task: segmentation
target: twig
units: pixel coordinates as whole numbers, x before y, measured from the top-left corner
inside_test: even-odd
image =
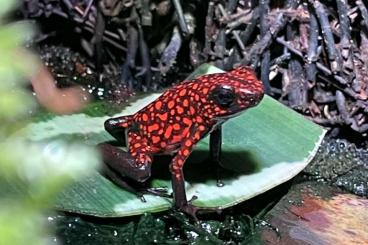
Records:
[[[356,5],[358,6],[361,13],[363,19],[363,23],[368,30],[368,11],[363,2],[364,1],[358,0],[356,0]]]
[[[203,51],[207,59],[211,51],[212,30],[211,29],[213,25],[214,7],[214,2],[212,1],[210,1],[208,7],[206,19],[205,28],[205,40],[204,47]]]
[[[337,4],[340,24],[340,46],[342,62],[343,62],[342,66],[344,70],[345,74],[344,74],[346,78],[347,76],[348,81],[351,81],[353,76],[351,74],[352,69],[353,71],[352,51],[351,42],[350,25],[350,21],[348,15],[348,9],[347,4],[345,0],[337,0]]]
[[[335,75],[326,67],[322,64],[318,62],[316,64],[317,68],[324,72],[326,75],[333,76],[333,78],[341,83],[341,80],[343,83],[341,84],[346,84],[346,81],[341,77],[337,75]],[[287,42],[282,38],[277,38],[276,41],[281,44],[288,48],[290,51],[302,58],[303,58],[303,56],[302,52],[298,50],[293,47]],[[342,90],[347,94],[352,97],[357,99],[357,95],[349,88],[341,88],[338,84],[334,83],[332,83],[333,85]]]
[[[175,8],[178,19],[179,24],[180,28],[183,33],[184,37],[185,36],[189,34],[189,30],[187,26],[187,25],[183,12],[181,4],[180,5],[180,0],[172,0],[173,4]]]
[[[239,35],[239,32],[237,31],[231,30],[231,32],[238,45],[244,54],[245,50],[245,47]],[[229,18],[229,16],[226,11],[222,5],[223,4],[218,4],[218,7],[222,15],[227,19]]]
[[[318,45],[318,32],[319,34],[318,23],[316,17],[312,12],[310,15],[310,26],[308,46],[307,61],[307,80],[315,82],[316,78],[316,73],[317,73],[315,61],[317,61],[318,57],[317,51]]]
[[[215,63],[220,69],[224,69],[225,66],[224,59],[226,51],[226,32],[224,28],[221,28],[219,31],[218,36],[215,43],[214,51],[218,58]]]
[[[142,26],[152,26],[152,14],[150,10],[150,0],[141,0],[141,6],[140,10],[141,18],[141,22]]]
[[[151,71],[151,64],[149,50],[146,41],[145,41],[143,32],[141,26],[138,26],[139,42],[139,48],[142,66],[143,68],[140,72],[136,74],[136,77],[143,76],[144,76],[144,79],[146,87],[149,88],[151,85],[151,80],[152,76]]]
[[[97,16],[94,33],[95,52],[96,56],[96,67],[97,73],[101,73],[102,72],[103,54],[103,35],[105,28],[105,20],[103,15],[99,8],[98,8],[97,12]]]
[[[269,95],[271,91],[270,80],[269,82],[270,64],[270,52],[268,48],[264,50],[264,51],[261,58],[261,80],[265,88],[265,92]],[[269,10],[269,0],[265,0],[260,2],[260,34],[262,39],[267,33],[268,28],[269,30],[269,24],[266,17],[267,17]]]
[[[279,13],[276,18],[273,22],[274,24],[270,26],[269,30],[265,34],[259,41],[254,44],[249,52],[249,55],[242,60],[241,63],[246,64],[252,64],[253,67],[256,67],[258,63],[260,56],[264,51],[265,49],[269,47],[272,42],[273,39],[276,38],[277,34],[283,29],[287,22],[287,18],[283,13]],[[299,2],[296,1],[288,3],[288,4],[290,8],[295,9],[298,3]]]
[[[127,50],[127,48],[113,40],[113,39],[110,38],[105,35],[103,37],[103,40],[110,44],[116,48],[118,49],[126,52]],[[94,31],[92,28],[85,26],[84,25],[83,29],[91,33],[95,32]],[[103,33],[105,34],[105,32]]]
[[[290,81],[289,88],[288,98],[289,104],[290,107],[296,109],[303,110],[307,108],[308,90],[308,84],[305,78],[304,71],[299,61],[294,59],[294,60],[290,61],[288,67],[288,73]]]
[[[341,91],[337,90],[336,93],[336,104],[339,112],[343,120],[344,120],[345,124],[349,125],[351,124],[353,119],[350,116],[347,110],[346,105],[346,100],[344,95]]]
[[[128,30],[128,35],[127,52],[125,61],[122,67],[121,78],[122,82],[127,84],[128,88],[132,89],[133,88],[133,84],[131,70],[129,70],[135,66],[135,59],[138,48],[138,41],[139,35],[138,37],[138,32],[135,27],[131,26],[130,26]]]
[[[338,52],[335,46],[335,43],[331,29],[331,28],[324,5],[317,0],[310,0],[316,12],[317,17],[320,23],[322,29],[322,33],[324,37],[325,42],[327,49],[328,56],[332,72],[335,74],[340,70],[340,66],[338,60]]]
[[[316,17],[314,13],[311,13],[310,16],[310,27],[308,47],[307,60],[308,63],[310,63],[314,62],[318,60],[317,47],[318,49],[318,36],[319,32],[318,23]]]
[[[166,74],[175,62],[178,52],[181,47],[182,43],[182,38],[177,27],[175,27],[173,31],[171,39],[161,56],[159,64],[159,67],[162,74]]]
[[[283,38],[279,37],[275,39],[277,42],[283,45],[292,52],[302,58],[304,58],[304,56],[302,52],[292,46],[286,41]],[[316,62],[316,65],[318,69],[319,69],[327,75],[333,75],[337,81],[341,82],[342,84],[346,84],[346,82],[343,78],[333,74],[329,68],[318,62]]]
[[[257,25],[258,20],[260,15],[259,14],[259,7],[257,7],[252,10],[252,16],[250,24],[248,24],[245,30],[240,33],[240,39],[244,45],[246,45],[251,37]]]
[[[82,17],[84,20],[87,16],[91,8],[94,1],[95,0],[89,0],[89,2],[82,16]]]
[[[231,0],[227,1],[227,3],[226,8],[229,13],[233,13],[235,10],[237,6],[238,2],[238,0]]]

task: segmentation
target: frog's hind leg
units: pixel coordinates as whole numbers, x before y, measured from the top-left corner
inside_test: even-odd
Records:
[[[151,169],[151,164],[147,164],[146,166],[138,166],[134,157],[129,153],[119,148],[108,143],[102,143],[97,146],[102,155],[104,165],[101,171],[103,175],[109,179],[115,184],[120,187],[130,192],[134,193],[143,201],[145,201],[142,194],[140,190],[140,182],[144,182],[146,180],[150,177]]]
[[[130,153],[108,143],[102,143],[97,146],[102,154],[103,161],[108,168],[113,171],[121,177],[126,177],[133,180],[137,182],[143,182],[149,178],[151,174],[151,165],[149,161],[144,164],[138,164],[135,157],[133,157]],[[119,183],[115,183],[119,185]]]
[[[105,121],[104,124],[105,130],[113,136],[122,146],[126,146],[127,145],[126,138],[126,131],[130,123],[131,117],[132,116],[120,116],[122,117],[111,118]]]
[[[144,193],[148,193],[161,196],[169,197],[166,190],[142,187],[142,183],[146,181],[151,175],[151,171],[152,157],[149,151],[149,148],[144,140],[133,132],[129,132],[129,153],[119,148],[108,143],[102,143],[97,146],[102,154],[105,166],[102,173],[113,182],[120,187],[138,195],[143,201],[142,194]]]

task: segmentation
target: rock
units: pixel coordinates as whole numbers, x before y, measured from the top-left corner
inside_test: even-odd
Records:
[[[277,228],[278,232],[266,227],[261,228],[262,237],[266,244],[334,244],[368,244],[368,234],[367,230],[368,224],[368,200],[351,194],[343,193],[336,188],[323,184],[319,184],[315,182],[306,182],[293,186],[288,194],[281,199],[280,201],[265,217],[272,227]]]

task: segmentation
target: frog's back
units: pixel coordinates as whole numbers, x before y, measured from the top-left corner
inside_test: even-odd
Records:
[[[170,151],[188,137],[191,131],[201,131],[198,135],[203,135],[211,130],[213,126],[217,123],[233,116],[237,115],[244,110],[257,104],[263,95],[263,87],[261,82],[257,80],[256,75],[248,68],[240,67],[227,73],[222,73],[205,75],[193,80],[187,80],[167,90],[158,98],[133,116],[133,120],[139,125],[140,134],[145,137],[152,147],[158,151]],[[219,104],[219,100],[221,96],[231,94],[231,104]],[[190,127],[195,126],[193,130]]]
[[[135,122],[137,122],[142,136],[146,137],[153,149],[158,152],[170,152],[176,149],[182,140],[188,133],[193,123],[193,119],[197,109],[195,101],[199,101],[200,97],[195,90],[195,81],[190,81],[175,86],[167,90],[158,98],[133,116]]]

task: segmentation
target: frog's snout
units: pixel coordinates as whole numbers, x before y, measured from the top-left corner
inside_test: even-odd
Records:
[[[252,106],[255,106],[259,104],[262,99],[263,99],[264,95],[263,85],[262,84],[262,89],[257,91],[257,92],[253,94],[254,98],[254,105]]]
[[[264,92],[262,84],[260,84],[260,85],[246,89],[240,89],[240,104],[242,104],[241,102],[245,103],[247,107],[252,107],[258,105],[258,104],[262,99],[264,95]]]

